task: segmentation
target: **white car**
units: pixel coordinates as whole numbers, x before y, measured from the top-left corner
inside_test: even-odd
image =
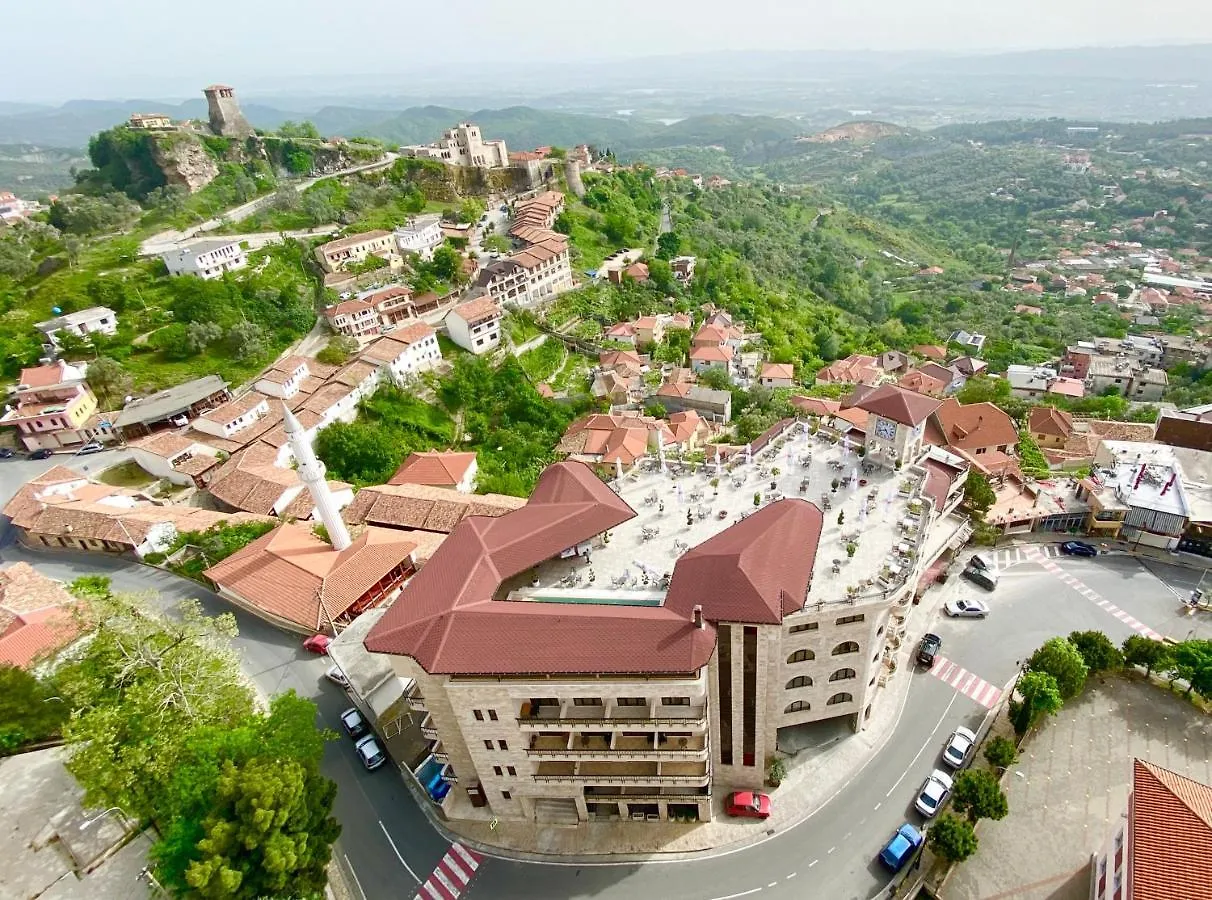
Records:
[[[386,755],[374,736],[366,736],[357,741],[355,748],[357,754],[367,770],[372,771],[383,765],[387,759]]]
[[[953,617],[961,617],[984,618],[989,614],[990,609],[987,603],[975,598],[960,598],[950,600],[945,603],[944,609],[947,615]]]
[[[333,665],[326,670],[325,677],[330,681],[343,688],[349,688],[349,682],[345,675],[337,665]]]
[[[935,769],[925,781],[915,803],[915,808],[925,817],[930,818],[936,815],[949,796],[953,785],[951,776],[942,770]]]
[[[960,726],[953,733],[943,751],[942,756],[944,762],[952,768],[960,768],[966,761],[977,741],[975,733],[966,727]]]

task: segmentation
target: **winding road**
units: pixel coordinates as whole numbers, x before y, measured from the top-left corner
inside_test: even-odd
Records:
[[[942,665],[909,673],[912,685],[887,745],[816,812],[798,825],[743,848],[694,859],[517,861],[488,855],[461,896],[497,900],[660,897],[664,900],[719,900],[820,897],[865,900],[885,895],[889,879],[874,857],[886,839],[902,821],[921,822],[911,808],[918,787],[936,764],[941,747],[956,724],[978,728],[996,691],[1012,679],[1022,658],[1048,637],[1078,629],[1100,628],[1118,642],[1145,623],[1164,634],[1212,637],[1212,618],[1190,619],[1181,614],[1179,599],[1195,579],[1189,571],[1120,554],[1084,560],[1059,557],[1051,548],[999,551],[1004,569],[1001,586],[987,598],[993,610],[989,620],[939,620],[930,626],[944,638]],[[387,769],[367,773],[355,759],[349,741],[342,739],[327,746],[323,769],[338,785],[335,813],[344,828],[334,856],[366,900],[412,898],[450,848],[449,836],[435,828],[408,786]],[[350,705],[343,692],[323,679],[326,660],[304,653],[297,640],[236,609],[240,632],[234,643],[247,672],[267,696],[291,689],[317,702],[321,724],[338,731],[338,714]],[[16,544],[6,521],[0,545],[0,562],[27,561],[46,574],[67,581],[84,574],[105,574],[119,591],[155,591],[166,610],[187,598],[198,598],[209,613],[233,612],[230,606],[210,592],[170,574],[123,559],[93,554],[33,551]],[[0,463],[0,501],[6,501],[21,483],[56,461],[37,463],[16,460]],[[946,595],[974,593],[971,585],[954,579],[940,590]]]

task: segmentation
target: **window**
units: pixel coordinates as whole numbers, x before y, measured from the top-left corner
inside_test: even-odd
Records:
[[[503,774],[502,768],[499,766],[493,766],[494,774],[498,776],[502,776]]]
[[[853,702],[853,698],[851,694],[847,693],[839,693],[830,697],[826,705],[838,705]]]
[[[859,652],[859,645],[853,641],[847,641],[839,644],[832,650],[832,655],[836,656]]]
[[[785,689],[790,690],[807,687],[811,687],[813,683],[811,678],[807,676],[798,676],[787,682]]]
[[[661,704],[665,706],[690,706],[690,697],[663,697],[661,700]]]
[[[494,749],[494,743],[490,740],[486,739],[483,741],[486,750],[491,751]]]
[[[591,698],[580,697],[572,699],[574,706],[602,706],[603,702],[601,698]]]
[[[497,742],[499,750],[504,751],[508,751],[508,746],[506,740],[498,740]]]
[[[863,622],[865,619],[865,614],[857,614],[855,615],[843,616],[836,620],[835,625],[840,626],[850,624]]]
[[[787,660],[788,664],[814,660],[815,656],[813,651],[806,649],[801,649],[791,654]]]
[[[829,677],[829,682],[838,682],[838,681],[854,679],[857,676],[855,670],[851,668],[842,668],[832,673]]]
[[[809,711],[811,708],[809,703],[801,700],[797,700],[786,706],[785,711],[784,709],[785,714],[794,713],[804,711]]]
[[[507,800],[511,800],[511,792],[507,790],[502,790],[501,793],[503,799]]]
[[[816,622],[810,622],[792,626],[789,630],[789,633],[793,634],[817,630],[820,624]]]
[[[621,697],[616,699],[616,705],[623,707],[643,707],[648,705],[648,698],[640,697]]]
[[[507,775],[511,776],[516,777],[517,773],[515,767],[511,766],[506,766]]]
[[[493,709],[488,710],[488,716],[491,721],[498,721],[497,712]]]
[[[473,716],[476,721],[483,721],[483,715],[481,711],[477,709],[473,709]]]

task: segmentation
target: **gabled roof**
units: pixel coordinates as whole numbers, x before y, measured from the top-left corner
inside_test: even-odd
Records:
[[[912,348],[913,353],[924,358],[939,361],[944,361],[947,355],[946,348],[938,345],[917,345]]]
[[[961,404],[953,398],[947,398],[933,414],[947,446],[967,451],[1006,445],[1011,446],[1017,444],[1018,436],[1014,423],[1006,413],[992,403],[984,402],[968,404]]]
[[[484,296],[469,301],[457,306],[449,312],[447,316],[457,316],[470,326],[480,322],[501,317],[501,310],[491,298]]]
[[[387,483],[392,485],[407,484],[417,484],[452,487],[459,484],[466,475],[469,469],[476,464],[476,454],[471,452],[420,451],[409,455]]]
[[[830,399],[800,396],[792,396],[790,400],[791,404],[804,413],[819,416],[832,415],[840,409],[839,401]]]
[[[1047,435],[1067,439],[1073,431],[1072,417],[1068,412],[1045,406],[1033,408],[1029,413],[1028,422],[1028,429],[1030,433]]]
[[[941,404],[939,400],[909,391],[894,385],[883,385],[868,394],[855,405],[860,408],[882,417],[907,426],[916,426],[923,423]]]
[[[82,624],[72,615],[77,600],[58,582],[38,572],[26,562],[17,562],[0,570],[0,663],[25,668],[38,659],[63,647],[80,634]]]
[[[790,380],[794,379],[794,365],[789,363],[785,364],[766,362],[762,364],[760,372],[760,378],[779,379],[786,379]]]
[[[786,499],[768,505],[688,551],[676,563],[664,607],[690,616],[699,604],[707,620],[761,624],[779,624],[785,616],[803,609],[823,523],[822,512],[814,505],[802,499]]]
[[[690,358],[693,360],[710,362],[729,361],[733,358],[734,354],[731,346],[725,345],[720,346],[708,345],[690,349]]]
[[[451,532],[460,521],[470,516],[498,516],[524,505],[525,501],[520,498],[495,494],[466,494],[439,487],[415,484],[372,486],[359,490],[352,501],[342,512],[343,518],[351,525],[369,524],[442,534]]]
[[[1212,788],[1143,760],[1133,759],[1133,789],[1129,813],[1128,895],[1134,900],[1207,900],[1212,882]]]
[[[951,382],[945,381],[920,370],[915,369],[908,372],[898,381],[898,386],[918,393],[932,395],[942,395]]]

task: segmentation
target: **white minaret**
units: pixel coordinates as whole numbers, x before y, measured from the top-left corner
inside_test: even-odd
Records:
[[[297,463],[298,475],[311,495],[318,517],[325,528],[334,549],[340,551],[349,547],[352,541],[347,528],[327,484],[325,466],[316,456],[301,424],[283,402],[285,434]]]

